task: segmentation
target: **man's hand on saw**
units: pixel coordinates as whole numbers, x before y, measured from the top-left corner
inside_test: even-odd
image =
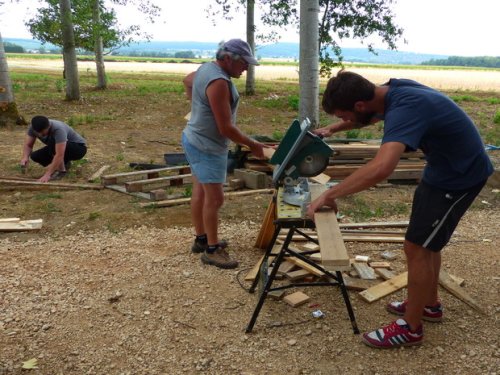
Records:
[[[261,159],[265,157],[264,152],[263,150],[265,146],[261,143],[256,141],[253,141],[249,146],[250,149],[252,154],[256,157]]]
[[[330,199],[324,194],[318,197],[318,198],[311,202],[307,209],[307,216],[312,219],[314,220],[314,213],[325,209],[332,209],[336,212],[338,212],[337,203],[336,205],[335,199]]]

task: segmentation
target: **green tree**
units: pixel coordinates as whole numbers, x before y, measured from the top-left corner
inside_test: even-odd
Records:
[[[59,0],[61,40],[62,40],[64,68],[66,83],[66,99],[71,101],[80,99],[80,93],[78,69],[75,44],[74,29],[71,10],[71,0]]]
[[[396,49],[396,41],[403,36],[403,29],[395,24],[391,6],[396,0],[319,0],[319,57],[321,65],[321,73],[329,76],[332,68],[342,64],[342,53],[341,44],[343,39],[351,38],[363,40],[372,35],[378,35],[389,49]],[[277,30],[290,27],[299,29],[300,23],[299,0],[255,0],[261,11],[261,32],[257,33],[257,39],[265,42],[277,40]],[[217,7],[211,6],[207,10],[212,17],[222,16],[228,19],[245,4],[245,0],[215,0]],[[369,42],[366,47],[375,54],[373,44]],[[265,26],[270,27],[269,31],[265,31]]]
[[[102,0],[80,0],[72,2],[71,8],[74,27],[75,43],[76,48],[91,51],[95,54],[96,66],[98,80],[97,87],[103,89],[107,87],[104,64],[104,56],[123,46],[129,45],[136,39],[150,39],[150,35],[142,32],[139,25],[132,25],[125,28],[119,27],[116,13],[112,6],[116,5],[123,6],[135,6],[146,18],[148,23],[152,23],[159,14],[160,8],[148,1],[134,0],[110,0],[106,3]],[[58,46],[62,46],[62,34],[60,13],[58,0],[45,0],[46,6],[38,9],[37,15],[26,23],[34,38],[45,42],[49,42]]]

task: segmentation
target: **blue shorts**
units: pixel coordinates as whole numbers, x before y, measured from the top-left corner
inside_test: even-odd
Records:
[[[228,157],[227,154],[220,155],[218,154],[212,154],[201,151],[197,148],[190,144],[185,135],[182,133],[182,145],[188,162],[191,168],[191,172],[201,184],[214,183],[226,183],[226,178]]]

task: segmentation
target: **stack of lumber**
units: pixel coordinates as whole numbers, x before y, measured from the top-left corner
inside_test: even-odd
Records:
[[[19,218],[4,218],[0,220],[0,232],[10,232],[31,231],[40,230],[42,227],[43,221],[42,219],[30,220],[22,220]]]
[[[170,187],[181,186],[185,184],[191,183],[192,177],[189,166],[177,166],[173,167],[169,167],[139,171],[130,172],[101,176],[101,183],[107,188],[123,193],[150,200],[158,200],[167,198],[167,194],[164,188]],[[177,194],[175,198],[180,197]]]
[[[374,158],[380,147],[380,144],[371,144],[358,142],[343,144],[329,144],[333,150],[333,154],[329,161],[329,165],[323,173],[335,180],[342,180]],[[399,163],[392,175],[388,177],[387,181],[408,180],[412,180],[416,181],[420,180],[425,163],[424,154],[420,151],[414,152],[407,152],[402,155]],[[247,160],[244,164],[245,168],[263,172],[272,172],[272,166],[265,161],[255,159],[248,155]]]

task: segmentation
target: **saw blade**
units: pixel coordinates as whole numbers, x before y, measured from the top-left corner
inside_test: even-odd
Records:
[[[323,155],[319,154],[309,154],[298,164],[297,168],[300,175],[306,177],[313,177],[319,174],[326,169],[327,165],[328,167],[329,158]]]

